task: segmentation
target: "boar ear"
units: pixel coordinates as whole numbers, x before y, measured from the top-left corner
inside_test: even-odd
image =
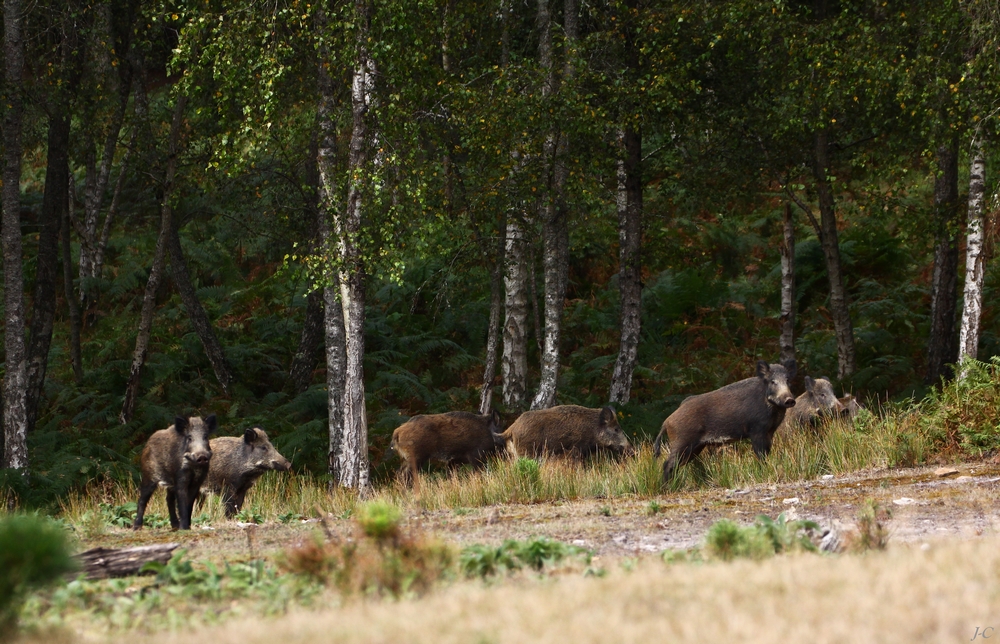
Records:
[[[174,420],[174,428],[176,432],[183,434],[188,425],[188,419],[178,416]]]
[[[499,413],[496,409],[492,409],[491,418],[494,427],[496,432],[500,432],[501,428],[501,417]]]
[[[782,363],[785,368],[787,372],[787,377],[789,380],[794,379],[797,372],[797,367],[795,359],[789,359]]]
[[[610,406],[604,406],[601,410],[599,417],[599,423],[603,425],[609,425],[613,424],[616,418],[615,410]]]
[[[252,444],[256,442],[258,436],[256,430],[253,428],[247,428],[244,433],[244,442],[248,444]]]
[[[768,378],[770,374],[770,367],[768,363],[762,360],[758,360],[756,367],[756,374],[758,378],[764,379]]]
[[[814,384],[815,386],[815,382],[810,376],[806,376],[804,380],[805,387],[807,392],[813,392]]]
[[[207,427],[207,433],[213,433],[217,428],[217,419],[215,414],[212,414],[204,419],[204,421]]]

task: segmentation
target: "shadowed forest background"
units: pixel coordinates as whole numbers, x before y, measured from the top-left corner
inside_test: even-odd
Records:
[[[995,303],[999,276],[992,252],[998,204],[995,195],[999,9],[992,0],[925,2],[574,0],[447,0],[321,3],[107,1],[20,4],[25,64],[16,89],[8,72],[3,91],[23,98],[19,215],[28,346],[52,328],[36,401],[28,396],[27,440],[30,484],[10,469],[4,479],[25,502],[45,503],[96,478],[135,477],[141,445],[180,413],[218,414],[223,435],[259,424],[297,471],[327,472],[330,426],[323,293],[337,275],[358,276],[363,308],[363,377],[369,459],[378,462],[395,427],[412,414],[479,409],[493,309],[501,334],[518,302],[511,285],[519,282],[526,370],[519,402],[502,397],[501,357],[493,364],[494,402],[507,424],[532,403],[543,377],[548,280],[565,275],[565,297],[554,296],[560,328],[554,401],[596,407],[614,401],[627,435],[650,438],[682,399],[752,375],[756,359],[776,362],[781,354],[782,248],[787,217],[794,229],[794,352],[800,376],[827,377],[871,406],[922,397],[959,359],[971,163],[985,162],[984,271],[978,359],[1000,355]],[[622,279],[641,287],[637,356],[625,398],[610,391],[622,340]],[[829,244],[838,250],[855,364],[844,363],[829,279]],[[122,419],[144,301],[153,314],[133,412]],[[621,272],[626,225],[641,232],[636,273]],[[192,311],[200,306],[223,355],[214,362]],[[158,246],[163,257],[160,283],[149,285]],[[344,212],[359,212],[356,229],[345,229]],[[10,159],[9,118],[5,117],[5,158]]]

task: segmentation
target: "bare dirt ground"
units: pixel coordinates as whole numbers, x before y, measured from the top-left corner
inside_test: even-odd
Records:
[[[427,511],[409,509],[407,524],[459,545],[543,536],[591,549],[598,557],[629,557],[671,549],[684,549],[698,545],[710,525],[723,517],[749,524],[759,514],[814,520],[824,529],[850,530],[865,499],[872,499],[892,511],[889,541],[917,543],[949,537],[966,538],[1000,533],[1000,466],[979,461],[951,466],[869,471],[786,484],[758,485],[741,489],[713,489],[663,494],[654,499],[614,498]],[[328,517],[323,526],[316,520],[286,524],[271,522],[257,527],[231,521],[185,533],[146,529],[140,534],[119,528],[85,541],[82,545],[120,546],[169,541],[181,542],[193,559],[229,558],[244,555],[249,558],[276,553],[320,528],[345,536],[354,528],[348,519]]]

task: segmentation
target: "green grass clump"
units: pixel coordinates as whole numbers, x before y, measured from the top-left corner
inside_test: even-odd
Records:
[[[729,561],[737,558],[764,559],[782,553],[796,551],[817,551],[816,547],[809,538],[808,532],[819,528],[815,522],[804,520],[788,520],[782,512],[774,521],[765,515],[758,516],[753,526],[742,526],[728,519],[723,519],[713,524],[706,533],[704,551],[708,557]]]
[[[579,557],[586,563],[590,562],[592,554],[589,550],[543,537],[522,541],[508,540],[499,546],[476,544],[468,546],[462,550],[459,561],[462,572],[468,577],[485,579],[525,568],[540,572],[571,557]]]
[[[400,524],[402,513],[398,507],[383,500],[376,500],[364,504],[359,507],[355,516],[356,521],[364,535],[378,542],[384,542],[398,538],[400,531]]]
[[[0,638],[10,635],[16,628],[18,611],[28,590],[51,583],[77,568],[77,562],[72,558],[65,530],[53,521],[29,515],[13,515],[0,520]]]

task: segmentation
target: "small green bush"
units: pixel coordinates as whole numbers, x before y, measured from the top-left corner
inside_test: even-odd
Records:
[[[460,555],[460,566],[464,574],[468,577],[488,578],[527,567],[540,573],[548,566],[553,566],[570,557],[579,557],[589,564],[592,555],[589,550],[543,537],[539,537],[524,541],[508,540],[498,547],[479,544],[470,545],[463,549]]]
[[[359,506],[355,520],[365,535],[379,542],[383,542],[396,539],[399,533],[402,514],[399,508],[392,504],[382,501],[372,501]]]
[[[29,515],[16,515],[0,520],[0,638],[10,635],[16,627],[18,610],[27,591],[47,584],[57,580],[77,567],[76,561],[72,558],[66,532],[56,522]]]
[[[747,558],[759,560],[781,553],[800,550],[816,552],[817,548],[809,538],[809,532],[820,527],[815,522],[806,520],[787,520],[783,512],[774,520],[764,515],[759,515],[753,526],[741,526],[731,520],[723,519],[712,525],[707,532],[705,540],[705,551],[708,556],[728,561],[737,558]]]

